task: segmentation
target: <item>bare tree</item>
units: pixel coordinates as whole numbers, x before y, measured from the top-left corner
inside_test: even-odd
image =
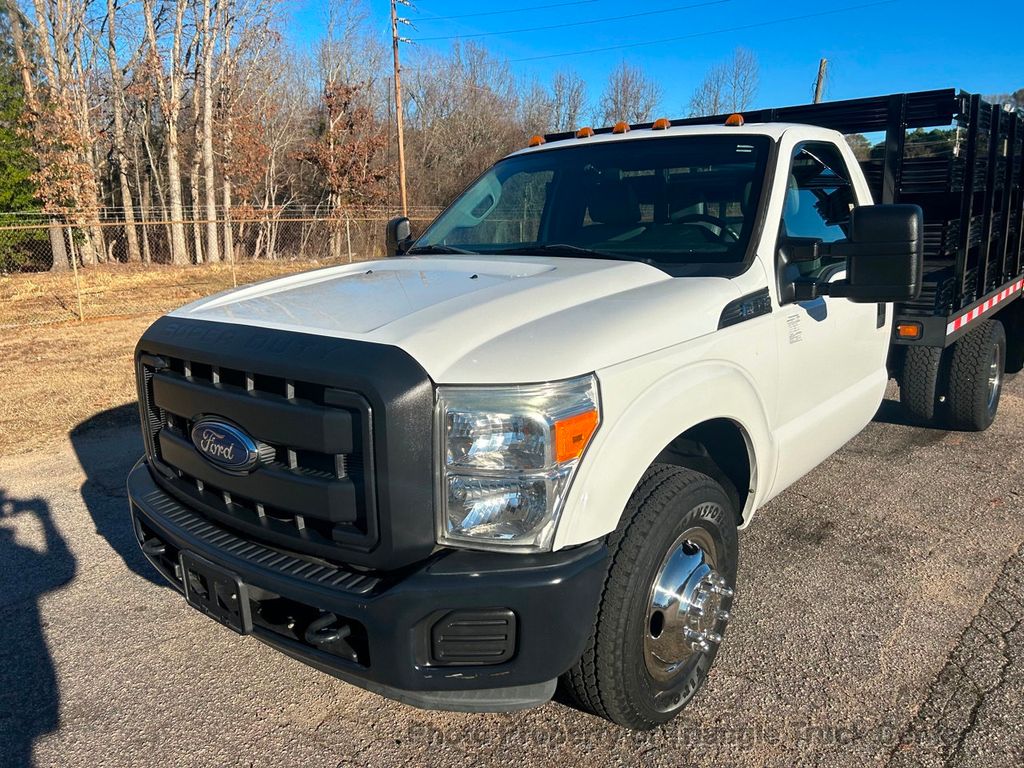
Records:
[[[610,75],[604,91],[599,99],[597,116],[602,124],[611,124],[623,120],[629,123],[639,123],[651,118],[661,99],[661,90],[657,83],[652,80],[640,66],[630,64],[623,60]]]
[[[100,200],[96,157],[93,150],[97,133],[93,126],[87,86],[92,73],[91,39],[87,40],[89,2],[75,2],[68,0],[33,0],[31,22],[23,15],[19,21],[29,23],[42,70],[34,95],[39,111],[32,121],[34,149],[39,165],[36,181],[46,208],[50,211],[69,215],[82,234],[77,256],[84,266],[106,258],[98,217]]]
[[[171,239],[171,264],[186,264],[190,263],[185,236],[180,161],[179,120],[183,97],[184,71],[183,51],[184,17],[188,0],[175,0],[170,54],[165,71],[158,45],[154,0],[143,0],[146,36],[162,114],[165,125],[167,178]]]
[[[548,87],[537,80],[532,81],[519,93],[521,122],[525,133],[530,134],[571,130],[579,126],[586,100],[586,83],[577,73],[569,71],[558,71],[553,77]]]
[[[220,17],[223,12],[223,3],[217,3],[216,18],[212,18],[211,0],[202,0],[202,21],[201,25],[202,57],[202,150],[206,215],[207,260],[215,262],[221,260],[216,219],[216,198],[213,137],[214,123],[213,96],[213,73],[214,51],[220,26]]]
[[[135,225],[135,216],[130,183],[126,133],[124,121],[124,80],[117,50],[116,9],[115,0],[107,0],[107,21],[108,41],[107,54],[112,90],[110,97],[113,125],[113,153],[116,163],[124,218],[129,262],[137,262],[141,260],[138,236]]]
[[[552,119],[551,128],[555,131],[568,131],[579,126],[586,103],[586,82],[574,71],[558,71],[553,77],[551,86],[552,102]]]
[[[738,46],[729,61],[714,65],[708,71],[704,79],[691,98],[690,107],[691,116],[722,114],[726,112],[741,112],[751,106],[758,90],[759,82],[759,68],[755,53]]]
[[[201,220],[201,208],[202,196],[200,188],[200,177],[202,162],[202,123],[201,104],[202,92],[200,85],[202,59],[196,50],[194,57],[194,67],[192,75],[191,107],[192,131],[191,161],[189,170],[190,204],[189,216],[192,220],[193,246],[194,262],[198,264],[204,262],[203,227]],[[201,29],[197,27],[196,46],[202,45]]]
[[[542,134],[554,130],[554,100],[552,94],[543,86],[539,80],[533,80],[520,92],[519,97],[520,120],[523,125],[526,134]]]
[[[1024,110],[1024,88],[1020,88],[1011,93],[997,94],[989,95],[984,98],[991,103],[1000,104],[1009,109],[1015,109]]]
[[[506,63],[493,57],[486,49],[474,44],[454,45],[449,55],[429,55],[408,81],[407,96],[409,103],[408,137],[412,196],[419,204],[442,205],[450,201],[464,185],[497,159],[525,141],[525,131],[515,118],[520,112],[517,85]]]

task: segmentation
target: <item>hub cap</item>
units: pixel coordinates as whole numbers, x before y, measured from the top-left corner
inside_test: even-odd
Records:
[[[733,597],[733,591],[716,569],[717,554],[714,541],[706,529],[695,527],[684,531],[670,548],[656,575],[650,594],[644,638],[644,659],[648,671],[654,679],[663,682],[673,678],[691,661],[720,643],[729,614],[722,606],[722,600]]]
[[[1002,351],[1000,346],[996,345],[990,365],[988,379],[988,407],[991,411],[996,403],[1001,384],[1003,370],[1002,359]]]

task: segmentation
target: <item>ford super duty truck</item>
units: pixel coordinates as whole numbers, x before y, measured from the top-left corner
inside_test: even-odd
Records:
[[[1024,118],[969,94],[945,90],[683,120],[539,136],[483,174],[414,241],[405,218],[389,223],[387,260],[337,266],[233,290],[173,311],[146,330],[135,353],[145,453],[128,478],[133,526],[146,557],[192,606],[227,626],[351,683],[419,707],[477,711],[512,710],[546,702],[559,684],[578,706],[632,728],[652,728],[679,713],[706,679],[734,610],[740,530],[760,508],[867,426],[894,377],[904,405],[919,422],[967,430],[984,430],[996,415],[1004,374],[1024,364],[1022,169]],[[844,133],[879,142],[858,160]],[[947,128],[925,143],[916,128]]]

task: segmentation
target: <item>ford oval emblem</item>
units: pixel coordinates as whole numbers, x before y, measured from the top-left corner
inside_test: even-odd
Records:
[[[206,417],[195,422],[191,431],[191,439],[197,450],[207,459],[218,466],[229,471],[240,472],[251,470],[259,461],[259,446],[256,441],[238,427],[216,418]]]

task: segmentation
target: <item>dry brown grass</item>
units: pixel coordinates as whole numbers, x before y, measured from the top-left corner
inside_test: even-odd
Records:
[[[96,267],[81,271],[86,321],[52,322],[76,316],[77,307],[71,275],[45,273],[0,277],[0,456],[39,448],[63,437],[78,424],[96,414],[133,401],[136,397],[132,361],[134,346],[146,327],[163,312],[233,285],[228,265],[193,267],[129,267],[118,265]],[[247,264],[238,271],[239,284],[323,266],[323,262],[281,261]],[[51,324],[24,325],[34,317],[37,321]]]
[[[82,298],[82,310],[86,319],[165,312],[188,302],[233,286],[231,266],[225,264],[176,267],[164,265],[137,265],[113,264],[96,266],[78,271],[78,283]],[[76,320],[78,316],[78,299],[74,274],[42,272],[0,276],[0,329]],[[280,260],[243,262],[236,265],[235,271],[238,284],[250,283],[276,276],[308,270],[337,262]]]
[[[132,359],[135,342],[155,316],[120,318],[79,323],[7,330],[0,337],[0,456],[31,451],[59,440],[79,423],[101,411],[131,402],[136,398]]]

